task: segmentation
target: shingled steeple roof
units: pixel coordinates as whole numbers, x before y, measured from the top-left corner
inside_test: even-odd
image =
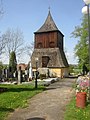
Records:
[[[58,29],[51,15],[50,11],[50,9],[47,17],[45,21],[45,22],[38,31],[35,32],[37,33],[46,32],[53,31],[57,31]]]

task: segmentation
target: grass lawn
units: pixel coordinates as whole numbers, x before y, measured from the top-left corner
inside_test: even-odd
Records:
[[[38,86],[37,91],[32,85],[28,84],[29,85],[0,85],[0,88],[6,88],[8,89],[4,92],[1,92],[0,95],[0,120],[4,120],[8,114],[8,113],[13,112],[16,108],[20,107],[25,108],[23,107],[27,107],[27,100],[38,93],[39,93],[44,90],[44,87],[42,86]]]
[[[65,119],[63,120],[90,120],[90,104],[86,104],[88,105],[83,109],[81,108],[77,108],[76,105],[75,96],[67,106],[65,115]]]

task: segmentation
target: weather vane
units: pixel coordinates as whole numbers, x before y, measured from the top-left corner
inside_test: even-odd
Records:
[[[48,0],[49,7],[48,8],[50,12],[50,0]]]
[[[50,12],[50,4],[48,9],[49,9]]]

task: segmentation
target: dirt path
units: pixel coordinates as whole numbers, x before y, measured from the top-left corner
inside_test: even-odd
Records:
[[[23,109],[19,109],[15,110],[15,112],[8,116],[8,120],[64,120],[64,115],[66,104],[68,104],[68,103],[73,95],[75,91],[73,90],[71,86],[72,86],[72,85],[75,81],[75,79],[67,78],[69,79],[64,79],[63,82],[61,81],[51,84],[48,88],[47,86],[47,90],[35,96],[29,100],[29,106],[27,108]]]

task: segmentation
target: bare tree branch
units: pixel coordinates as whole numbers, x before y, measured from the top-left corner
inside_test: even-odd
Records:
[[[24,49],[26,49],[23,51],[25,51],[27,55],[31,58],[32,53],[34,49],[34,42],[29,43],[31,44],[26,45]]]
[[[0,56],[4,51],[3,50],[5,47],[6,42],[0,37]]]
[[[19,30],[18,29],[14,30],[12,29],[8,29],[2,36],[3,41],[5,41],[6,42],[5,51],[8,56],[10,56],[10,54],[13,50],[17,55],[20,50],[22,48],[24,39],[23,40],[24,36],[23,38],[23,33]]]

